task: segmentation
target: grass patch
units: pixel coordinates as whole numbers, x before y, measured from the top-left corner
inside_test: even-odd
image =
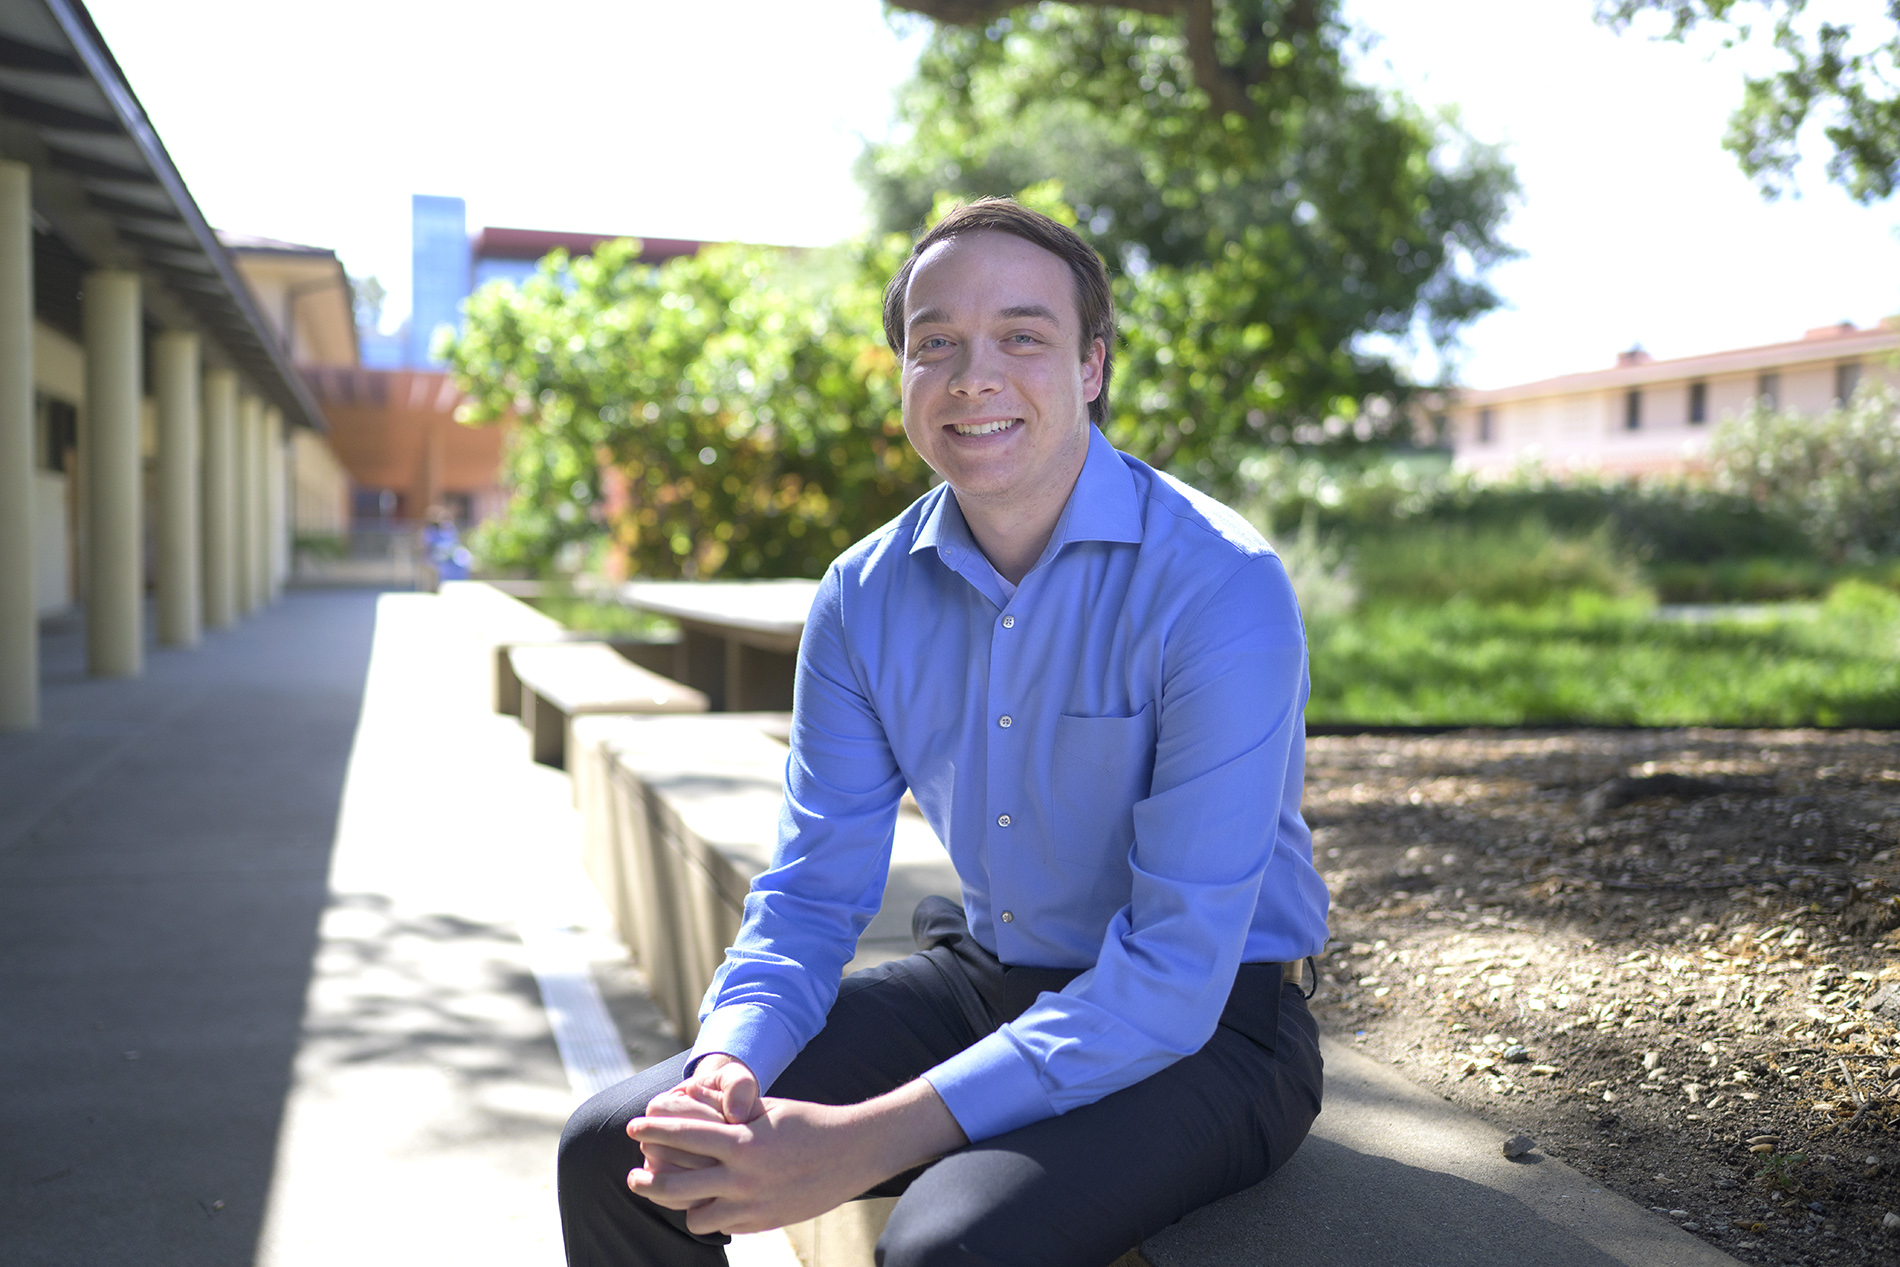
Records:
[[[571,630],[633,640],[658,642],[671,640],[678,635],[678,625],[668,618],[620,604],[569,594],[550,594],[527,600],[534,607]]]
[[[1463,596],[1438,604],[1387,603],[1368,607],[1347,618],[1317,623],[1309,632],[1313,693],[1306,715],[1310,722],[1419,725],[1577,723],[1653,725],[1900,725],[1900,595],[1862,581],[1837,585],[1819,612],[1744,621],[1720,619],[1691,623],[1657,619],[1649,599],[1577,593],[1539,604],[1485,604]]]

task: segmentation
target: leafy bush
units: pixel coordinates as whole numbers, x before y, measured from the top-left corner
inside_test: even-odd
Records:
[[[1450,470],[1448,456],[1426,452],[1363,455],[1353,459],[1327,461],[1284,450],[1252,456],[1242,465],[1238,501],[1256,521],[1269,525],[1299,524],[1312,515],[1321,530],[1354,539],[1411,529],[1418,523],[1453,523],[1505,529],[1526,521],[1540,521],[1558,535],[1587,536],[1605,525],[1615,546],[1647,565],[1707,563],[1726,558],[1768,556],[1807,557],[1811,551],[1797,526],[1738,491],[1711,489],[1676,480],[1556,479],[1531,473],[1506,481],[1482,480]]]
[[[1587,592],[1616,597],[1636,595],[1644,588],[1636,564],[1615,546],[1604,528],[1584,536],[1560,536],[1540,519],[1526,518],[1506,526],[1449,522],[1424,523],[1405,531],[1362,540],[1352,552],[1352,574],[1367,600],[1392,603],[1441,603],[1461,598],[1483,603],[1513,603],[1532,607],[1572,593]]]
[[[1711,439],[1711,460],[1723,487],[1751,498],[1798,525],[1814,546],[1836,560],[1900,554],[1900,396],[1884,384],[1872,383],[1855,394],[1853,400],[1816,417],[1757,408],[1720,424]]]
[[[638,243],[621,240],[578,260],[557,252],[519,289],[496,284],[470,297],[465,331],[446,348],[458,385],[471,396],[463,422],[519,421],[507,461],[512,497],[506,519],[476,540],[486,564],[548,568],[565,547],[602,539],[626,570],[650,576],[816,576],[846,546],[900,511],[927,487],[928,470],[902,437],[896,359],[881,341],[881,290],[907,244],[869,241],[830,252],[790,253],[763,248],[712,247],[653,269],[638,263]]]

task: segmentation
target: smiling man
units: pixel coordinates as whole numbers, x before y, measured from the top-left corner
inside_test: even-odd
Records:
[[[838,559],[820,587],[801,646],[785,803],[773,866],[753,883],[739,937],[708,991],[692,1050],[588,1101],[562,1138],[559,1195],[572,1267],[722,1263],[725,1235],[802,1221],[855,1196],[903,1193],[877,1249],[885,1267],[945,1264],[1100,1267],[1189,1211],[1257,1182],[1293,1154],[1320,1108],[1321,1070],[1315,1028],[1299,988],[1300,962],[1323,946],[1327,900],[1300,812],[1307,660],[1295,596],[1273,551],[1237,514],[1115,450],[1100,432],[1112,370],[1113,309],[1102,261],[1071,229],[1005,199],[955,209],[921,238],[886,294],[885,333],[902,362],[904,429],[945,483]],[[899,801],[907,786],[956,864],[964,901],[926,900],[914,917],[919,953],[839,979],[883,894]]]

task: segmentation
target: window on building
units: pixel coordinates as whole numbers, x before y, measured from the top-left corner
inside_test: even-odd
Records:
[[[1477,420],[1477,439],[1480,444],[1492,444],[1495,439],[1495,426],[1494,411],[1489,407],[1479,409]]]
[[[1640,429],[1642,422],[1642,393],[1640,389],[1633,389],[1626,392],[1624,418],[1625,430],[1634,431]]]
[[[1706,381],[1697,381],[1689,385],[1687,420],[1692,426],[1707,423],[1707,409],[1708,387]]]
[[[1764,408],[1774,410],[1779,408],[1781,380],[1778,372],[1769,371],[1761,374],[1758,380],[1757,397]]]
[[[46,471],[65,472],[78,441],[78,418],[76,406],[69,402],[36,393],[35,404],[38,424],[37,451],[38,465]]]
[[[1856,361],[1838,363],[1835,369],[1835,400],[1844,405],[1851,401],[1860,381],[1861,371],[1861,363]]]

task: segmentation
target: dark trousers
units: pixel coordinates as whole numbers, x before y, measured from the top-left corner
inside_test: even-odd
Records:
[[[1301,996],[1274,965],[1243,965],[1216,1033],[1199,1052],[1098,1102],[965,1147],[864,1195],[902,1195],[876,1248],[883,1267],[949,1264],[1036,1267],[1102,1267],[1181,1216],[1258,1182],[1286,1161],[1304,1139],[1320,1107],[1322,1072],[1315,1025]],[[975,943],[954,904],[933,898],[918,909],[915,925],[921,952],[846,977],[824,1028],[769,1090],[773,1096],[836,1104],[857,1103],[901,1086],[1020,1014],[1044,990],[1058,990],[1076,973],[1005,967]],[[569,1267],[712,1267],[724,1263],[723,1236],[696,1236],[684,1230],[684,1215],[633,1196],[624,1178],[641,1160],[624,1127],[657,1095],[681,1081],[686,1057],[684,1053],[591,1098],[571,1117],[560,1144],[559,1197]]]

